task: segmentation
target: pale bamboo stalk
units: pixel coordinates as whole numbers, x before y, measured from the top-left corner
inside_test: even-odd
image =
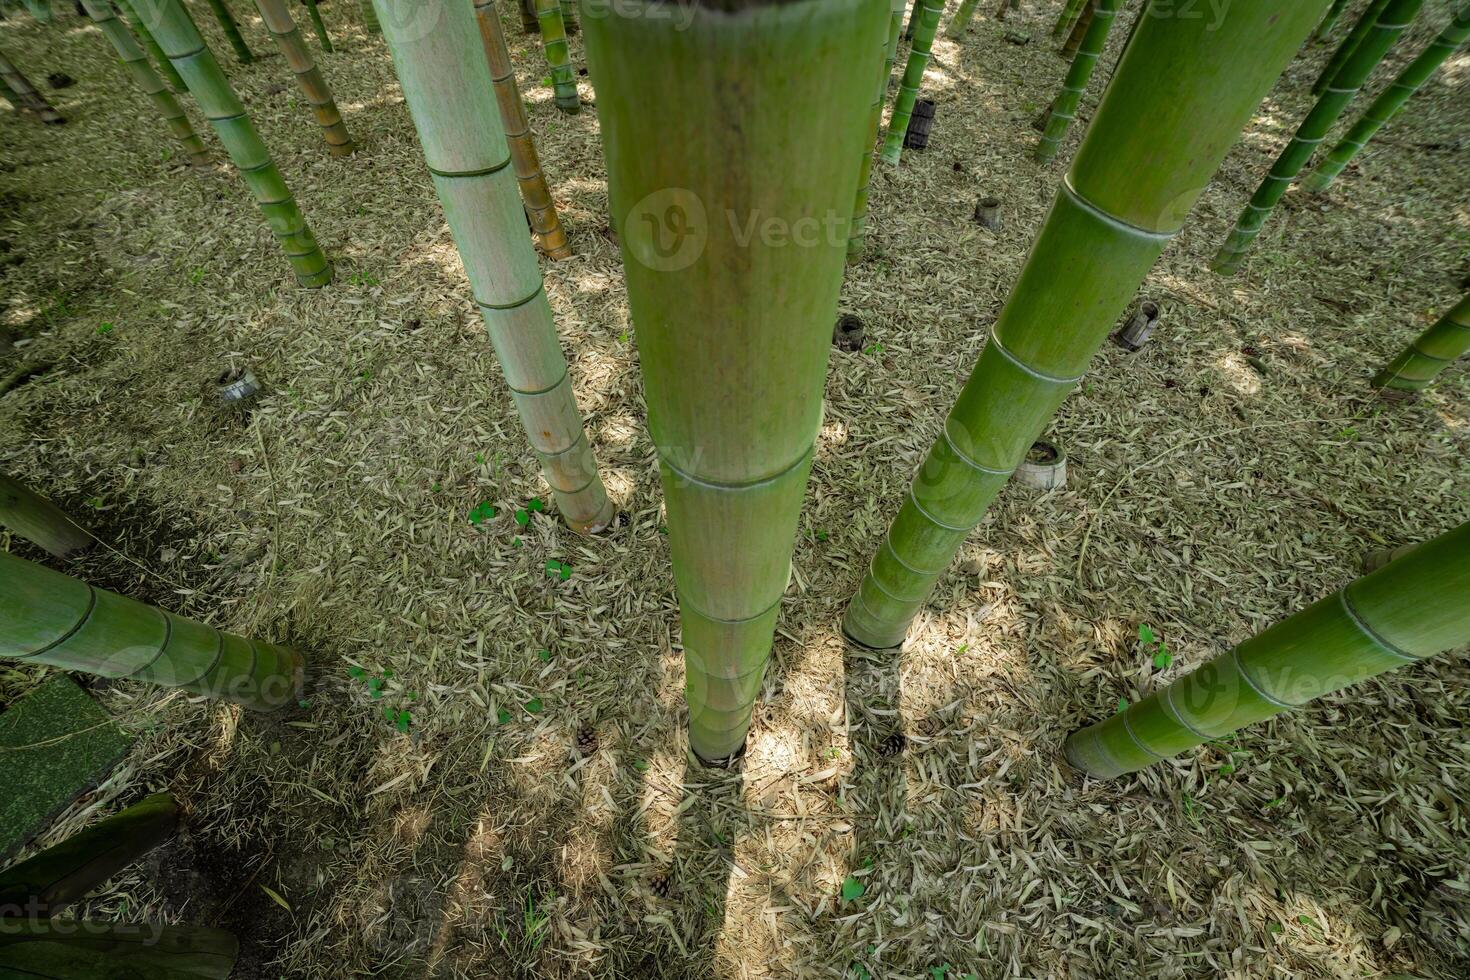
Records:
[[[155,68],[174,93],[183,94],[187,92],[187,88],[183,80],[133,7],[129,0],[114,0],[118,9],[144,48],[149,52]]]
[[[67,558],[89,548],[93,542],[92,536],[63,511],[44,497],[30,490],[16,479],[0,473],[0,524],[58,558]],[[97,0],[88,0],[89,5]]]
[[[44,123],[50,125],[63,125],[66,121],[4,54],[0,51],[0,77],[18,106],[34,114]]]
[[[471,285],[529,439],[569,527],[583,533],[606,528],[613,514],[578,410],[566,361],[560,347],[533,246],[525,233],[525,220],[498,111],[488,103],[492,85],[489,65],[469,1],[445,5],[436,17],[416,21],[411,15],[417,0],[377,0],[379,19],[436,188]]]
[[[357,148],[347,130],[325,78],[317,67],[283,0],[255,0],[256,7],[297,81],[321,128],[331,156],[342,157],[352,154]]]

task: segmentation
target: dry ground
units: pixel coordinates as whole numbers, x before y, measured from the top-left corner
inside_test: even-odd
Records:
[[[901,657],[857,655],[839,639],[840,611],[1017,273],[1064,166],[1033,164],[1031,122],[1065,71],[1047,37],[1056,5],[1028,1],[1002,25],[984,9],[962,45],[940,37],[925,88],[940,103],[932,148],[876,176],[872,255],[849,273],[842,306],[867,320],[870,349],[833,356],[826,415],[788,597],[743,774],[686,766],[676,608],[619,257],[609,240],[596,113],[557,114],[536,43],[505,17],[547,169],[578,254],[544,270],[589,427],[627,526],[605,537],[578,539],[545,514],[519,529],[511,512],[545,492],[470,300],[381,39],[361,32],[353,3],[323,7],[340,49],[320,58],[363,153],[330,160],[279,56],[236,67],[202,4],[197,12],[338,268],[332,288],[299,291],[229,166],[188,174],[97,33],[64,9],[49,29],[15,16],[0,24],[0,44],[34,79],[64,69],[80,81],[52,96],[71,124],[56,131],[7,113],[0,121],[3,323],[20,344],[0,356],[0,464],[84,516],[110,546],[73,566],[76,574],[227,627],[299,644],[317,671],[309,701],[283,721],[131,685],[98,690],[139,743],[123,770],[64,819],[56,834],[164,787],[188,804],[190,832],[89,902],[89,913],[225,924],[246,940],[242,977],[936,977],[1298,977],[1470,977],[1470,668],[1463,651],[1401,672],[1123,781],[1082,781],[1057,756],[1064,734],[1347,581],[1367,550],[1428,537],[1470,517],[1470,370],[1452,368],[1421,403],[1383,408],[1367,395],[1366,376],[1459,295],[1470,234],[1470,57],[1459,55],[1323,200],[1291,196],[1239,278],[1221,281],[1204,264],[1298,118],[1327,47],[1308,49],[1269,98],[1144,290],[1164,307],[1164,327],[1141,355],[1108,346],[1053,427],[1073,463],[1071,486],[1050,496],[1009,488],[940,586]],[[210,380],[231,364],[251,364],[269,393],[248,420],[223,419],[210,408]],[[1141,622],[1167,639],[1178,659],[1160,676],[1135,639]],[[1001,195],[1007,223],[997,236],[968,221],[978,195]],[[1394,57],[1395,68],[1448,18],[1438,1]],[[41,672],[12,666],[0,673],[0,701],[21,694]],[[263,27],[235,2],[251,45],[269,50]],[[383,704],[412,713],[407,735],[383,719]],[[466,514],[487,499],[500,516],[473,527]],[[351,667],[388,679],[378,701]],[[568,582],[546,577],[550,557],[573,566]],[[865,886],[858,900],[839,898],[849,875]],[[576,752],[585,727],[599,748]]]

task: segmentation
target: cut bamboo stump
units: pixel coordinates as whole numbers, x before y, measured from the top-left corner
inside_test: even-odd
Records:
[[[44,123],[50,125],[63,125],[66,121],[4,54],[0,51],[0,79],[18,108],[22,108],[34,114]]]
[[[1137,352],[1146,344],[1159,322],[1159,307],[1151,301],[1144,301],[1133,311],[1125,325],[1112,336],[1116,344],[1129,352]]]
[[[843,352],[853,353],[862,350],[865,334],[864,324],[860,318],[852,314],[843,314],[838,319],[834,327],[833,338],[833,345]]]
[[[59,508],[40,495],[35,493],[13,478],[0,473],[0,524],[58,558],[68,558],[90,548],[93,543],[93,537]]]
[[[1042,440],[1036,440],[1012,476],[1014,482],[1037,490],[1048,491],[1065,488],[1067,479],[1067,460],[1062,450],[1052,443]]]
[[[216,380],[216,396],[221,407],[228,412],[237,413],[247,411],[259,397],[261,389],[258,380],[249,368],[231,367],[220,374]]]
[[[904,137],[903,148],[922,151],[927,149],[935,118],[936,106],[933,100],[920,99],[915,102]]]
[[[1002,205],[1000,198],[992,196],[984,196],[977,201],[973,215],[973,220],[991,232],[998,233],[1002,227],[1001,209]]]
[[[283,0],[255,0],[258,11],[296,79],[321,128],[331,157],[346,157],[358,149],[348,132],[325,79],[317,67]]]

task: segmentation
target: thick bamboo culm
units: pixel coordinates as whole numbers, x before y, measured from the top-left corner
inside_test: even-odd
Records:
[[[377,0],[385,37],[439,197],[523,425],[568,526],[584,533],[606,528],[613,515],[576,403],[566,360],[560,346],[534,248],[526,233],[524,213],[498,111],[491,103],[491,73],[470,2],[443,5],[438,16],[419,23],[411,15],[417,0]]]
[[[1378,21],[1389,0],[1372,0],[1348,34],[1328,59],[1313,86],[1313,94],[1320,96],[1328,87]]]
[[[358,6],[365,31],[370,34],[382,34],[382,29],[372,0],[358,0]]]
[[[1067,0],[1058,19],[1053,28],[1052,33],[1053,38],[1060,40],[1071,30],[1076,20],[1081,14],[1084,6],[1089,0]]]
[[[1144,17],[1117,69],[1050,212],[983,351],[847,611],[843,630],[855,642],[875,649],[897,646],[964,540],[1077,381],[1206,185],[1271,85],[1319,19],[1326,2],[1282,4],[1277,0],[1234,0],[1217,25],[1206,18]]]
[[[1450,364],[1470,351],[1470,293],[1399,354],[1390,364],[1375,375],[1371,382],[1372,387],[1409,394],[1416,394],[1424,389]]]
[[[971,23],[979,0],[962,0],[954,16],[947,27],[945,33],[948,38],[955,40],[960,39]],[[1008,0],[1001,0],[1001,6],[1003,11]]]
[[[66,558],[89,548],[93,542],[92,536],[61,509],[44,497],[34,492],[13,478],[0,473],[0,525],[58,558]],[[97,0],[87,0],[89,6]]]
[[[348,156],[357,149],[347,130],[327,83],[317,67],[288,10],[284,0],[254,0],[263,21],[296,79],[321,128],[331,156],[336,157]]]
[[[246,43],[232,14],[224,0],[206,0],[222,30],[233,49],[240,64],[251,64],[255,59],[253,53]]]
[[[111,6],[104,0],[81,0],[88,14],[115,49],[119,58],[139,89],[152,101],[174,137],[178,142],[194,168],[207,168],[211,162],[210,155],[202,139],[195,130],[180,102],[168,89],[161,78],[152,68],[146,55],[127,28],[113,13]]]
[[[7,597],[0,605],[0,657],[94,674],[103,677],[146,682],[234,702],[256,710],[274,710],[295,701],[303,683],[304,661],[298,652],[283,646],[237,636],[93,586],[39,565],[0,551],[0,593]]]
[[[1074,58],[1080,47],[1084,38],[1088,35],[1099,5],[1099,0],[1086,0],[1082,10],[1060,51],[1062,57],[1068,59]]]
[[[536,0],[539,27],[544,51],[553,82],[556,107],[569,114],[577,114],[580,110],[580,103],[575,74],[571,64],[569,43],[559,0]]]
[[[822,395],[858,177],[855,163],[866,142],[877,64],[891,18],[889,0],[810,0],[725,7],[697,4],[686,9],[687,26],[667,16],[651,17],[649,0],[628,0],[582,25],[596,85],[612,213],[616,217],[644,379],[649,429],[659,455],[686,664],[690,748],[711,763],[738,753],[744,742],[768,660],[821,417]]]
[[[904,12],[905,0],[891,0],[889,32],[882,49],[881,74],[877,81],[869,118],[869,139],[860,151],[858,191],[856,195],[848,244],[848,262],[857,262],[865,251],[871,176],[875,155],[874,144],[881,129],[882,112]]]
[[[1332,4],[1321,22],[1313,34],[1313,40],[1322,40],[1331,34],[1346,8],[1349,4],[1349,0],[1333,0]]]
[[[1470,36],[1470,3],[1460,9],[1451,23],[1395,80],[1373,103],[1342,140],[1329,152],[1316,169],[1303,183],[1304,190],[1318,194],[1327,189],[1341,172],[1389,121],[1393,118],[1430,78],[1435,72]]]
[[[184,80],[255,198],[274,236],[280,243],[300,285],[320,288],[331,281],[332,269],[238,97],[179,0],[131,0]]]
[[[173,92],[180,94],[187,93],[187,88],[182,78],[156,41],[151,32],[128,0],[114,0],[116,6],[137,38],[148,52],[157,71]]]
[[[1470,643],[1470,526],[1468,522],[1424,544],[1238,646],[1106,720],[1073,733],[1065,742],[1065,755],[1072,765],[1096,778],[1111,778],[1140,770],[1185,751],[1364,680]]]
[[[19,108],[29,111],[35,115],[44,123],[51,125],[62,125],[66,121],[4,54],[0,51],[0,78]]]
[[[1234,229],[1213,260],[1210,268],[1223,276],[1236,272],[1268,218],[1332,127],[1362,87],[1370,74],[1419,11],[1424,0],[1390,0],[1376,22],[1300,126],[1291,142],[1281,154],[1239,218]]]
[[[6,921],[0,931],[0,977],[4,980],[174,980],[227,980],[233,972],[240,953],[236,937],[225,930],[202,926],[146,924],[80,919],[54,919],[26,917]]]
[[[906,132],[931,54],[932,44],[943,7],[943,0],[921,0],[922,4],[907,64],[895,98],[887,132],[879,157],[885,163],[896,166],[900,163]]]
[[[1122,0],[1095,0],[1090,25],[1085,38],[1078,48],[1060,92],[1052,104],[1047,122],[1035,152],[1035,158],[1040,162],[1049,162],[1056,156],[1061,143],[1076,115],[1081,99],[1087,88],[1122,4]]]
[[[320,12],[317,0],[301,0],[307,9],[315,33],[324,52],[333,53],[334,49],[324,22]]]
[[[480,32],[514,169],[527,215],[546,255],[554,260],[569,258],[573,253],[544,176],[504,35],[495,0],[474,0]]]
[[[8,916],[55,917],[174,834],[180,813],[174,799],[164,792],[147,798],[82,830],[0,873],[0,919]]]

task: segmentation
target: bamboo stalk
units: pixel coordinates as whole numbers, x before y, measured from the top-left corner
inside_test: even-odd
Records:
[[[137,38],[151,56],[154,66],[173,92],[181,95],[187,91],[185,83],[161,48],[151,32],[128,0],[114,0],[118,9]]]
[[[822,393],[857,181],[853,160],[865,144],[877,55],[890,19],[889,0],[794,0],[784,3],[698,3],[683,10],[688,24],[678,24],[648,0],[627,0],[583,25],[596,86],[611,205],[617,220],[643,371],[650,431],[659,454],[685,653],[690,747],[704,761],[722,760],[740,752],[764,675],[821,417]]]
[[[1087,0],[1082,9],[1059,53],[1063,58],[1070,59],[1074,58],[1078,51],[1083,40],[1088,34],[1093,23],[1098,6],[1099,0]]]
[[[123,64],[140,90],[152,101],[174,137],[180,144],[193,167],[203,169],[210,165],[210,156],[201,137],[197,134],[179,101],[166,87],[163,81],[150,65],[146,55],[126,27],[113,13],[111,6],[103,0],[83,0],[85,10],[114,48]]]
[[[1285,148],[1239,218],[1234,229],[1213,260],[1210,267],[1219,274],[1229,275],[1237,271],[1268,218],[1332,127],[1362,87],[1370,74],[1418,13],[1424,0],[1389,0],[1375,23],[1298,129],[1290,144]]]
[[[580,110],[580,102],[575,75],[572,68],[566,30],[559,0],[535,0],[544,52],[552,75],[556,107],[569,114],[577,114]]]
[[[255,0],[256,7],[297,81],[321,128],[331,156],[342,157],[351,155],[358,147],[351,138],[325,79],[317,67],[283,0]]]
[[[560,348],[533,247],[525,234],[524,217],[498,112],[483,95],[492,89],[489,62],[475,32],[474,14],[469,3],[446,4],[428,23],[415,23],[410,14],[418,0],[377,0],[381,23],[437,191],[459,249],[477,305],[481,311],[529,439],[568,525],[581,533],[604,529],[613,515],[575,400],[566,360]]]
[[[495,0],[474,0],[480,32],[498,105],[522,199],[532,227],[548,257],[558,260],[570,257],[573,253],[545,179],[518,86]]]
[[[1323,19],[1313,34],[1313,41],[1325,39],[1332,32],[1349,3],[1349,0],[1334,0]]]
[[[227,980],[238,958],[238,942],[231,933],[216,928],[150,923],[125,923],[70,919],[22,920],[0,928],[0,976],[10,980],[49,978],[56,980],[179,980]]]
[[[178,808],[173,798],[164,792],[146,797],[140,802],[94,824],[0,873],[0,920],[17,914],[28,917],[54,917],[81,899],[170,837],[178,827]]]
[[[560,7],[566,32],[570,36],[577,35],[579,28],[579,24],[576,0],[559,0]]]
[[[358,0],[358,5],[364,29],[368,34],[382,34],[380,22],[372,0]]]
[[[25,5],[34,18],[40,23],[47,24],[52,22],[54,13],[51,6],[51,0],[25,0]]]
[[[916,26],[923,8],[924,0],[912,0],[909,7],[907,20],[902,35],[903,40],[907,40],[911,41],[915,35]]]
[[[515,0],[522,22],[523,32],[527,34],[539,34],[540,28],[535,6],[535,0]]]
[[[1059,17],[1052,31],[1053,38],[1060,40],[1071,30],[1077,19],[1081,14],[1087,0],[1067,0]]]
[[[1080,100],[1090,81],[1123,0],[1096,0],[1091,22],[1084,41],[1080,44],[1060,92],[1052,104],[1048,120],[1035,152],[1036,159],[1043,163],[1050,162],[1056,155],[1071,123],[1075,119]]]
[[[92,536],[58,507],[42,496],[33,492],[12,477],[0,473],[0,524],[54,556],[63,559],[88,549],[93,543]]]
[[[945,32],[947,37],[954,40],[960,39],[971,23],[974,15],[978,0],[961,0],[954,16],[947,27]],[[1001,0],[1001,11],[1005,10],[1008,0]]]
[[[76,670],[107,677],[146,682],[231,701],[256,710],[273,710],[294,702],[302,685],[304,662],[300,654],[290,648],[237,636],[93,586],[6,553],[0,553],[0,590],[8,599],[0,608],[0,657]]]
[[[251,64],[255,59],[252,52],[246,43],[232,14],[224,0],[206,0],[216,18],[222,30],[233,49],[240,64]]]
[[[1275,0],[1234,0],[1217,25],[1206,18],[1145,17],[1126,50],[1079,151],[985,348],[847,611],[843,629],[852,640],[874,649],[897,645],[964,540],[1086,368],[1167,243],[1183,225],[1189,211],[1254,110],[1317,21],[1327,1],[1283,5]]]
[[[1395,80],[1373,103],[1347,134],[1329,153],[1302,185],[1308,192],[1319,193],[1326,190],[1341,172],[1373,138],[1404,106],[1435,72],[1470,36],[1470,3],[1461,8],[1451,23]]]
[[[1370,0],[1370,3],[1348,34],[1328,59],[1313,86],[1313,94],[1319,96],[1326,90],[1363,40],[1372,30],[1390,0]]]
[[[66,121],[4,54],[0,51],[0,77],[18,107],[29,111],[35,115],[44,123],[50,125],[63,125]]]
[[[859,177],[848,245],[848,263],[859,261],[865,249],[872,165],[875,157],[874,144],[881,129],[882,110],[893,65],[905,6],[905,0],[891,0],[889,31],[883,47],[884,60],[870,109],[868,142],[860,149]]]
[[[319,287],[331,282],[332,269],[235,92],[179,0],[131,0],[184,80],[250,189],[302,286]]]
[[[1064,744],[1068,762],[1094,777],[1111,778],[1135,771],[1338,690],[1470,642],[1470,522],[1419,547],[1278,624],[1105,721],[1073,733]]]
[[[1424,389],[1450,364],[1470,351],[1470,293],[1437,322],[1417,338],[1371,380],[1372,387],[1411,394],[1416,394]]]
[[[324,52],[333,53],[334,49],[324,22],[320,12],[317,0],[301,0],[307,9],[315,33]]]
[[[883,162],[896,167],[900,161],[906,132],[929,59],[933,40],[943,6],[943,0],[920,0],[923,4],[906,67],[894,103],[885,140],[879,156]]]

